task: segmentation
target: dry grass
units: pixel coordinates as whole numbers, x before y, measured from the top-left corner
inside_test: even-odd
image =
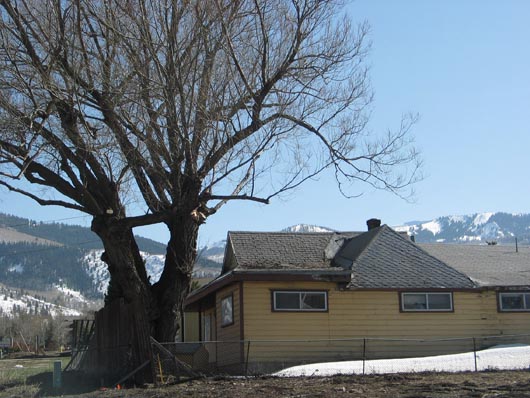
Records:
[[[259,378],[207,378],[159,387],[151,386],[118,390],[100,390],[97,385],[90,385],[82,375],[67,373],[63,374],[64,386],[61,391],[54,391],[51,387],[53,359],[43,360],[25,360],[25,368],[16,368],[15,373],[11,367],[21,360],[0,361],[0,374],[4,377],[0,381],[0,397],[28,397],[55,396],[97,398],[183,397],[218,398],[232,397],[237,398],[249,397],[264,398],[297,397],[348,397],[381,398],[391,397],[406,398],[494,398],[530,398],[530,371],[497,371],[473,373],[426,373],[383,375],[288,378],[263,377]]]

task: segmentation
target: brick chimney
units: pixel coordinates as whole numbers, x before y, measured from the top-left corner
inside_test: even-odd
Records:
[[[373,230],[371,229],[377,228],[381,226],[381,221],[380,219],[372,218],[366,221],[366,222],[368,229],[369,230]]]

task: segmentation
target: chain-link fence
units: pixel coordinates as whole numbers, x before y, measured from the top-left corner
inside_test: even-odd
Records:
[[[439,362],[458,360],[459,364],[453,368],[457,370],[485,370],[497,367],[480,352],[489,347],[519,344],[530,345],[530,334],[453,338],[427,339],[377,338],[313,339],[301,340],[264,340],[218,341],[183,343],[164,343],[163,346],[179,360],[187,364],[194,371],[206,373],[234,373],[250,375],[266,374],[295,365],[328,362],[358,361],[354,364],[355,373],[363,374],[377,372],[376,365],[380,367],[382,362],[377,360],[405,358],[421,358],[452,354],[469,353],[456,359],[442,358],[434,359]],[[426,361],[410,361],[404,362],[394,361],[385,363],[385,372],[422,371]]]

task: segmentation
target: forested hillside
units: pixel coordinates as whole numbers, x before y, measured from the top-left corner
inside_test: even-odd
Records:
[[[89,228],[76,225],[72,225],[63,223],[47,223],[35,221],[11,215],[0,213],[0,227],[9,228],[30,235],[58,242],[64,245],[88,249],[101,249],[102,245],[100,240],[96,234],[92,232]],[[165,245],[161,243],[145,238],[136,236],[140,250],[154,254],[165,254]]]
[[[99,293],[94,289],[93,282],[89,276],[83,269],[82,259],[88,249],[69,246],[47,246],[23,243],[0,243],[0,280],[6,285],[19,288],[39,290],[48,290],[55,284],[64,283],[72,289],[81,291],[89,297],[95,296]]]

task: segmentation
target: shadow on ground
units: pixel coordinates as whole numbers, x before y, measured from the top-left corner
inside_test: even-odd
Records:
[[[70,395],[79,395],[97,390],[100,386],[98,381],[92,378],[88,377],[84,374],[80,372],[69,371],[69,372],[62,372],[62,388],[56,390],[53,386],[53,373],[49,372],[41,373],[27,378],[26,384],[32,384],[40,386],[38,396]]]

